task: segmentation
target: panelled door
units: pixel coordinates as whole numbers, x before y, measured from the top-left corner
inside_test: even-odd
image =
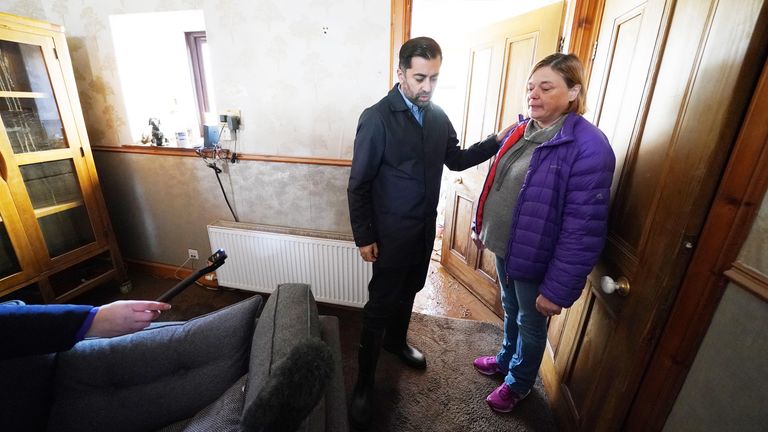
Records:
[[[588,279],[583,295],[573,306],[549,321],[549,341],[541,371],[550,400],[564,430],[599,431],[620,431],[691,256],[740,121],[752,83],[743,77],[756,76],[749,52],[756,45],[752,38],[763,1],[717,0],[606,0],[588,96],[589,118],[608,136],[617,157],[608,240],[601,260]]]
[[[525,88],[529,71],[534,63],[556,51],[563,3],[557,3],[493,25],[474,34],[469,39],[469,70],[463,122],[462,146],[466,147],[517,121],[517,114],[525,114]],[[478,197],[490,163],[487,162],[453,175],[453,181],[446,207],[445,227],[441,255],[441,264],[499,316],[503,316],[495,267],[495,255],[487,250],[478,250],[471,240],[471,225]]]

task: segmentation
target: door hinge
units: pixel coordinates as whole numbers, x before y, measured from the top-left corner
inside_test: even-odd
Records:
[[[84,159],[85,155],[83,147],[80,147],[80,151],[81,157],[83,157]]]
[[[559,43],[558,44],[558,48],[557,52],[562,53],[564,52],[565,37],[560,37]]]
[[[56,48],[54,46],[53,51],[55,59],[59,59],[58,53]]]

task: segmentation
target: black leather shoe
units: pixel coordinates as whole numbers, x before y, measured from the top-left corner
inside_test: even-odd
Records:
[[[427,365],[425,356],[420,351],[406,343],[402,348],[397,348],[390,346],[384,345],[385,350],[394,354],[400,358],[406,365],[416,369],[425,369]]]

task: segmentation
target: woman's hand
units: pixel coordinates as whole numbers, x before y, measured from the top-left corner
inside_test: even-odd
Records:
[[[548,317],[554,315],[558,315],[562,312],[562,307],[553,303],[545,297],[543,295],[539,294],[536,300],[536,309],[543,315]]]
[[[90,327],[85,336],[88,337],[112,337],[132,333],[148,327],[153,320],[159,317],[162,311],[171,309],[171,305],[166,303],[151,301],[141,301],[129,300],[127,301],[118,301],[99,307]]]

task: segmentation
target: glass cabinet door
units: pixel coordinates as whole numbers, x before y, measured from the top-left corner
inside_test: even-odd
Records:
[[[18,215],[12,204],[12,200],[5,179],[2,160],[0,161],[0,186],[0,296],[4,293],[3,288],[27,279],[38,271],[38,267],[34,257],[34,253],[27,239]],[[0,160],[4,155],[0,153]]]
[[[41,47],[28,44],[5,41],[0,41],[0,91],[2,95],[2,102],[0,106],[0,117],[5,127],[6,134],[14,153],[26,153],[67,147],[62,123],[53,93]]]
[[[94,199],[89,192],[90,179],[72,112],[59,107],[69,107],[67,91],[51,38],[31,34],[24,36],[4,37],[1,31],[0,48],[0,115],[1,127],[0,144],[12,160],[7,162],[9,182],[17,186],[9,188],[33,247],[44,247],[51,259],[97,244],[101,236],[92,226],[93,215],[91,209],[96,209]],[[75,136],[74,140],[68,140],[68,136]]]
[[[24,165],[20,167],[21,173],[41,231],[51,257],[56,257],[95,241],[94,233],[84,203],[73,161],[69,159]]]
[[[11,241],[9,232],[1,215],[0,216],[0,279],[8,277],[20,272],[22,269],[13,244]]]

